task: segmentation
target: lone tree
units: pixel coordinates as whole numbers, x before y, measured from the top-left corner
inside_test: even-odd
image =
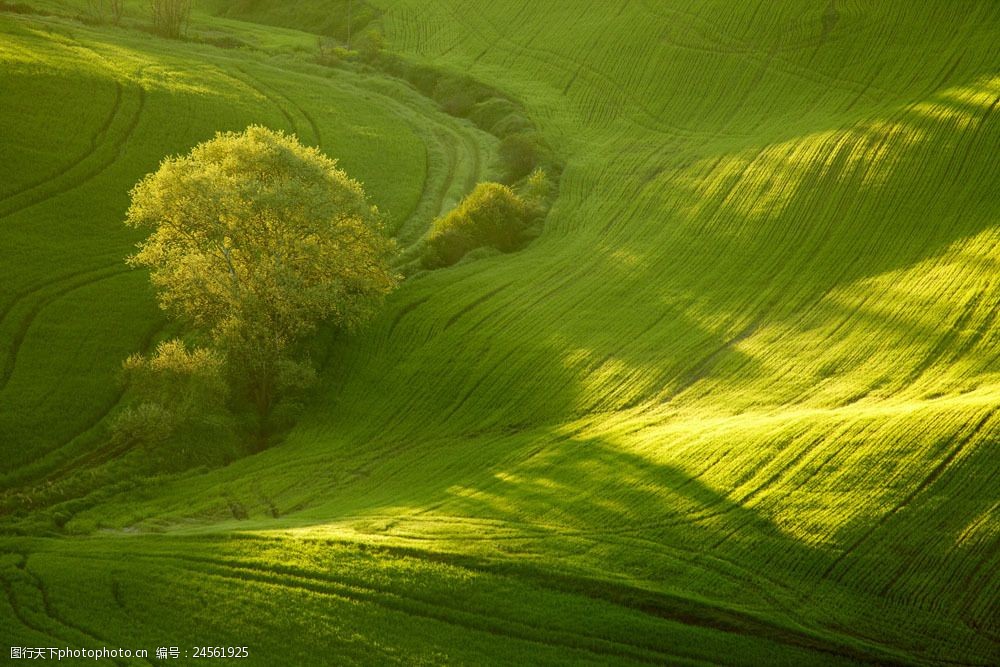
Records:
[[[144,177],[133,190],[125,224],[152,232],[127,261],[134,266],[148,267],[162,308],[183,321],[224,359],[232,396],[255,414],[258,444],[265,445],[270,431],[270,415],[283,394],[310,375],[311,369],[300,359],[299,344],[323,319],[350,328],[367,319],[398,281],[388,264],[396,245],[384,234],[378,210],[368,202],[361,186],[316,149],[302,146],[294,137],[253,125],[242,133],[226,132],[195,147],[188,155],[165,159],[157,171]]]

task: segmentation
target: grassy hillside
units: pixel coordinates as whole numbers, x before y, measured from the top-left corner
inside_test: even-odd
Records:
[[[277,3],[266,0],[212,0],[201,7],[213,15],[268,25],[280,26],[338,38],[346,42],[349,30],[353,38],[359,35],[382,14],[381,9],[368,2],[349,0],[329,0],[325,2]]]
[[[249,645],[258,664],[604,662],[775,664],[994,664],[1000,651],[1000,464],[996,451],[1000,382],[997,312],[1000,251],[1000,6],[992,2],[575,2],[372,1],[391,49],[440,68],[471,73],[520,99],[566,166],[543,236],[521,253],[482,259],[408,280],[371,327],[332,343],[320,392],[284,444],[221,469],[145,481],[127,493],[103,492],[12,519],[3,547],[4,615],[13,639],[31,645]],[[180,151],[220,130],[258,121],[292,130],[342,160],[410,239],[488,170],[496,141],[445,115],[404,85],[377,75],[313,68],[251,52],[231,52],[50,19],[1,17],[4,98],[0,118],[6,161],[0,187],[2,282],[0,433],[8,493],[22,493],[103,451],[101,420],[117,399],[114,372],[123,355],[148,343],[163,326],[141,274],[126,273],[120,259],[133,241],[119,223],[129,186],[164,154]],[[246,18],[291,25],[263,11]]]
[[[2,122],[12,149],[0,191],[4,264],[13,268],[0,291],[0,369],[0,445],[4,455],[0,473],[17,473],[51,453],[50,459],[91,451],[95,440],[86,436],[116,402],[119,391],[115,377],[123,355],[146,346],[165,324],[156,312],[145,275],[127,272],[123,260],[138,239],[121,225],[130,186],[168,154],[182,152],[219,131],[261,123],[295,132],[304,142],[319,145],[365,184],[396,230],[411,220],[424,223],[463,191],[469,171],[487,168],[491,138],[458,125],[400,84],[372,82],[327,70],[311,75],[276,68],[250,56],[236,57],[210,47],[180,47],[144,36],[100,32],[54,19],[43,22],[0,16],[3,26],[4,88],[15,103],[3,106]]]

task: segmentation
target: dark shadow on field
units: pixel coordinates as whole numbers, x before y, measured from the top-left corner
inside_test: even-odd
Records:
[[[803,594],[815,585],[799,573],[828,564],[832,555],[806,546],[759,513],[732,500],[724,489],[715,489],[690,472],[619,447],[607,441],[551,431],[497,440],[439,443],[432,462],[420,448],[396,453],[397,460],[371,469],[368,477],[343,480],[326,504],[265,524],[277,528],[304,528],[318,540],[334,535],[338,544],[368,543],[365,552],[458,566],[477,574],[498,575],[542,591],[595,600],[595,614],[608,602],[643,614],[741,641],[769,641],[822,656],[840,656],[864,663],[891,664],[901,661],[891,653],[906,645],[905,639],[888,632],[878,640],[855,635],[852,617],[818,602],[809,610],[800,609]],[[407,487],[420,487],[420,499],[406,505]],[[241,548],[237,540],[220,543],[221,554]],[[664,626],[662,640],[669,642],[677,629]],[[476,584],[454,582],[456,594]]]
[[[677,584],[688,590],[695,580],[671,581],[670,568],[703,567],[731,585],[739,579],[767,578],[778,573],[764,564],[771,556],[786,562],[801,562],[823,557],[782,531],[771,520],[733,500],[725,489],[714,488],[699,478],[708,468],[696,473],[655,460],[654,455],[672,443],[654,443],[648,457],[602,439],[547,433],[533,437],[517,451],[521,456],[514,464],[498,465],[477,480],[447,488],[439,511],[461,517],[480,518],[528,531],[548,533],[544,539],[603,543],[609,550],[608,571],[633,574],[668,587]],[[727,565],[714,573],[727,554],[745,556],[748,566]],[[719,595],[718,581],[712,581],[703,594]],[[754,563],[763,564],[754,572]]]
[[[699,472],[665,465],[610,443],[547,430],[545,426],[595,412],[627,408],[655,395],[668,400],[710,377],[717,383],[736,382],[764,369],[738,345],[763,325],[792,325],[834,288],[920,263],[995,225],[1000,210],[987,157],[1000,129],[993,108],[944,98],[933,98],[941,114],[935,120],[904,108],[888,128],[858,127],[846,136],[881,161],[855,160],[846,148],[836,149],[829,163],[763,164],[777,170],[755,185],[745,164],[714,197],[696,189],[684,194],[704,208],[688,220],[670,219],[655,239],[631,240],[625,230],[608,230],[605,239],[566,239],[567,249],[543,241],[524,254],[459,267],[417,280],[399,293],[384,316],[363,334],[336,346],[330,361],[325,392],[288,444],[334,439],[322,466],[322,488],[313,478],[276,492],[277,504],[290,512],[276,526],[350,525],[360,532],[390,537],[492,545],[511,556],[582,558],[581,553],[617,572],[748,605],[760,604],[760,590],[791,601],[835,563],[837,550],[812,550],[756,512],[699,480]],[[781,196],[759,209],[734,207],[732,193],[742,186],[760,197]],[[917,135],[938,132],[954,137],[951,155],[940,160],[940,145]],[[925,337],[934,332],[902,324],[886,334]],[[568,263],[584,245],[597,249],[584,262]],[[943,194],[938,199],[914,197],[925,186]],[[955,131],[961,112],[973,113],[965,130]],[[872,562],[876,580],[894,566]],[[792,179],[780,189],[767,178]]]
[[[994,529],[1000,498],[995,481],[1000,477],[1000,460],[996,455],[999,407],[994,406],[983,411],[948,438],[942,438],[937,449],[929,456],[928,466],[917,475],[918,481],[877,517],[869,521],[854,521],[843,527],[837,537],[843,547],[835,560],[822,571],[822,577],[829,582],[871,592],[892,604],[955,614],[974,635],[973,641],[995,652],[1000,645],[1000,596],[1000,534]]]
[[[391,298],[386,312],[364,332],[336,340],[324,362],[323,387],[313,404],[333,409],[309,413],[301,425],[304,432],[336,424],[340,437],[355,442],[377,442],[392,438],[409,448],[431,432],[436,440],[509,435],[601,410],[605,401],[635,400],[645,392],[669,389],[678,393],[705,377],[719,375],[722,368],[756,368],[755,360],[735,347],[738,340],[752,331],[750,326],[736,338],[715,334],[677,308],[661,304],[654,310],[632,313],[641,330],[621,332],[630,325],[593,298],[566,300],[562,294],[574,275],[558,276],[545,288],[527,289],[482,263],[460,268],[464,272],[442,272],[407,285]],[[657,347],[665,337],[674,342],[673,351],[644,345],[649,334]],[[651,368],[649,354],[674,353]],[[502,269],[507,258],[500,258],[492,268]]]
[[[900,576],[909,565],[893,555],[898,545],[930,562],[946,562],[953,551],[914,526],[905,541],[899,541],[894,530],[865,545],[863,557],[838,562],[840,549],[810,547],[756,510],[735,500],[734,494],[701,481],[701,473],[657,460],[657,450],[671,443],[658,443],[645,453],[605,439],[556,430],[542,429],[518,435],[439,442],[392,452],[392,460],[373,461],[367,469],[346,470],[321,504],[264,524],[269,528],[306,528],[306,535],[348,535],[348,541],[371,542],[412,558],[444,559],[529,581],[541,587],[607,600],[686,624],[759,637],[847,656],[863,662],[891,663],[895,660],[881,650],[912,652],[913,627],[975,663],[989,647],[979,628],[991,628],[987,598],[943,594],[932,611],[919,603],[921,577]],[[990,589],[991,577],[981,544],[965,557],[959,570]],[[915,525],[937,516],[923,512],[905,516]],[[863,573],[842,579],[840,572],[860,567]],[[822,574],[836,564],[833,576]]]
[[[499,511],[507,487],[499,475],[526,457],[533,469],[553,457],[580,457],[557,476],[572,476],[575,466],[606,469],[609,485],[615,480],[614,470],[627,466],[636,472],[616,488],[625,496],[597,504],[640,507],[642,498],[662,496],[655,512],[692,494],[705,507],[714,507],[720,500],[678,471],[660,468],[661,477],[649,476],[640,459],[613,461],[617,451],[600,443],[582,443],[538,424],[557,423],[590,410],[594,394],[585,383],[610,373],[625,392],[649,388],[640,357],[623,353],[624,342],[610,332],[585,350],[573,345],[583,323],[570,317],[541,321],[536,317],[547,304],[545,295],[527,303],[505,294],[503,287],[484,292],[461,281],[443,284],[425,280],[401,289],[384,315],[367,332],[335,341],[325,362],[324,387],[284,445],[258,459],[236,463],[231,474],[257,476],[256,469],[275,463],[257,492],[247,493],[240,498],[251,516],[269,511],[259,503],[262,494],[275,504],[280,527],[331,523],[351,517],[393,515],[395,508],[454,502],[465,487],[482,503],[495,492],[500,520],[549,521],[536,507],[519,507],[515,503],[543,501],[547,492],[542,485],[522,498],[514,497],[510,516]],[[686,344],[716,349],[711,360],[684,361],[659,371],[658,377],[680,391],[727,364],[753,367],[754,360],[673,310],[653,324],[673,330]],[[586,529],[621,524],[623,517],[601,510],[586,524],[561,523],[563,528]],[[415,358],[442,360],[434,365],[413,363]],[[490,334],[485,340],[477,331],[488,322]],[[533,336],[519,330],[531,326]],[[371,526],[387,523],[380,517]],[[578,508],[586,511],[592,499]]]

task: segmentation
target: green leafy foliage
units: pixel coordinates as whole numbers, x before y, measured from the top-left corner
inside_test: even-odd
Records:
[[[368,202],[361,187],[315,148],[307,148],[291,137],[256,125],[241,133],[220,133],[212,140],[196,146],[187,156],[169,158],[134,187],[125,223],[152,232],[129,259],[130,265],[148,267],[162,308],[208,336],[225,357],[233,384],[258,412],[258,436],[266,443],[271,410],[281,398],[281,369],[299,342],[325,320],[350,329],[369,317],[397,280],[387,266],[395,245],[384,236],[378,211]]]
[[[235,439],[232,420],[226,406],[229,390],[223,356],[207,348],[190,349],[180,340],[162,342],[149,357],[136,353],[123,362],[124,381],[128,390],[129,402],[110,422],[112,442],[120,446],[141,446],[146,448],[153,465],[169,461],[169,468],[178,469],[197,463],[216,463],[233,457]]]
[[[197,416],[200,411],[221,408],[225,403],[227,391],[224,376],[224,359],[212,350],[204,348],[188,349],[184,342],[174,339],[159,344],[153,354],[148,357],[136,353],[123,362],[123,370],[126,382],[144,402],[157,404],[167,409],[181,419]]]
[[[536,167],[526,178],[521,188],[525,201],[536,210],[540,211],[546,207],[554,193],[555,187],[545,170],[540,167]]]
[[[376,28],[368,28],[352,40],[352,47],[357,50],[363,60],[370,62],[377,60],[385,48],[386,44],[385,38],[382,32]]]
[[[478,83],[466,77],[449,76],[445,75],[438,78],[431,95],[434,99],[440,103],[445,112],[455,116],[464,117],[468,116],[483,93],[482,88]]]
[[[313,330],[320,320],[332,317],[339,325],[352,326],[367,318],[396,281],[386,267],[395,246],[383,235],[378,211],[368,203],[360,186],[315,148],[302,147],[294,138],[254,125],[242,133],[225,133],[194,148],[188,156],[169,158],[134,188],[126,224],[153,232],[129,259],[131,266],[149,266],[162,308],[221,339],[254,325],[274,333],[274,345],[282,349]]]
[[[528,117],[524,106],[499,89],[467,75],[456,74],[442,69],[415,63],[394,55],[381,59],[379,64],[384,70],[409,82],[424,94],[437,102],[447,114],[471,120],[479,128],[503,140],[501,155],[506,182],[513,183],[528,173],[536,166],[546,165],[551,169],[554,165],[553,154],[547,142]]]
[[[473,249],[490,246],[502,252],[510,252],[519,248],[527,238],[527,229],[532,220],[532,210],[510,187],[496,183],[481,183],[450,212],[434,221],[427,239],[427,251],[424,261],[428,269],[452,265]]]
[[[518,132],[505,137],[501,142],[499,149],[499,156],[506,182],[511,183],[517,182],[541,166],[549,166],[552,161],[551,155],[544,141],[539,134],[532,132]]]

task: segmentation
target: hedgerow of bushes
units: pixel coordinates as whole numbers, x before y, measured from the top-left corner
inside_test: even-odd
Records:
[[[418,90],[438,103],[445,112],[457,117],[466,118],[478,127],[500,139],[499,155],[502,181],[510,185],[522,180],[537,168],[542,168],[551,176],[558,176],[559,166],[550,147],[529,119],[523,106],[500,90],[465,75],[448,72],[424,65],[408,62],[396,56],[380,53],[377,59],[379,66],[390,74],[406,80]]]
[[[426,238],[420,263],[424,270],[451,266],[473,252],[482,249],[511,252],[520,248],[537,235],[553,194],[553,177],[558,177],[561,168],[548,144],[529,119],[523,106],[500,90],[469,77],[406,61],[395,55],[380,53],[372,63],[390,74],[407,81],[423,94],[437,102],[443,110],[451,115],[467,119],[482,130],[500,139],[498,151],[500,183],[481,183],[450,212],[434,221]],[[408,264],[404,268],[412,271],[412,265]]]
[[[434,221],[427,237],[423,263],[424,267],[430,269],[453,265],[473,250],[481,248],[492,248],[501,252],[511,252],[520,248],[536,235],[546,209],[551,186],[543,170],[537,168],[522,186],[520,194],[507,185],[493,182],[480,183],[450,212]]]

